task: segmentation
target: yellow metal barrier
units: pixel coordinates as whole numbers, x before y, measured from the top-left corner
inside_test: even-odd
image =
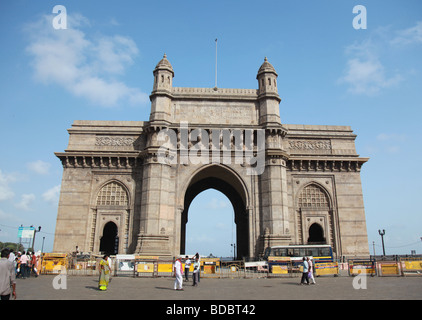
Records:
[[[63,267],[66,269],[68,268],[68,263],[67,254],[63,253],[44,253],[42,256],[41,273],[43,274],[47,274],[51,273],[56,274],[60,273]]]
[[[419,260],[415,261],[404,261],[404,265],[407,271],[408,270],[417,270],[422,271],[422,260]]]
[[[339,269],[338,262],[314,262],[315,270],[315,272],[317,276],[326,275],[335,275],[335,276],[339,274]]]
[[[163,262],[159,261],[158,263],[158,267],[157,269],[158,273],[173,273],[173,263],[171,262]]]
[[[289,274],[289,269],[293,268],[292,267],[292,262],[290,257],[269,256],[268,259],[268,263],[271,267],[270,268],[272,274]]]
[[[379,276],[394,275],[400,275],[400,272],[399,263],[394,261],[383,261],[381,262],[377,262],[377,267]]]
[[[200,264],[202,268],[203,272],[204,275],[215,274],[216,274],[217,269],[220,268],[220,259],[218,258],[201,258],[200,260]]]
[[[422,259],[418,258],[419,259],[411,258],[403,258],[401,259],[402,271],[403,275],[422,275]]]
[[[371,260],[349,260],[349,275],[353,276],[361,274],[373,275],[372,276],[376,275],[376,269],[375,262]]]
[[[152,262],[138,262],[137,265],[137,272],[140,273],[153,273],[154,271],[154,263]]]
[[[272,268],[272,273],[275,274],[288,274],[288,265],[273,265]]]

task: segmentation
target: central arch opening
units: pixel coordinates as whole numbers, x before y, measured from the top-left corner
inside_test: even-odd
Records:
[[[190,208],[192,203],[197,196],[200,204],[204,205],[209,204],[210,198],[202,199],[201,193],[206,190],[213,189],[212,193],[218,191],[227,197],[222,199],[224,207],[226,198],[231,205],[232,211],[231,221],[234,221],[234,226],[231,226],[227,231],[229,238],[232,234],[232,227],[235,228],[233,245],[235,243],[234,258],[239,259],[249,256],[249,228],[247,210],[246,211],[247,195],[243,183],[234,172],[224,167],[215,165],[204,168],[195,174],[185,192],[184,203],[181,222],[180,254],[192,254],[186,250],[187,224],[190,218]],[[200,216],[200,223],[205,226],[213,224],[222,226],[229,222],[228,213],[221,222],[218,216],[210,217]],[[211,253],[218,256],[218,251],[212,252],[200,252],[194,249],[194,253],[198,252],[202,255],[208,255]],[[205,196],[209,193],[205,192]],[[220,195],[217,199],[221,199]],[[215,214],[218,209],[216,207]]]
[[[196,196],[189,207],[188,216],[188,220],[186,224],[186,240],[185,253],[191,255],[197,252],[204,255],[211,255],[217,257],[226,257],[233,259],[236,255],[236,229],[233,206],[228,198],[222,193],[214,189],[209,189],[202,192]]]

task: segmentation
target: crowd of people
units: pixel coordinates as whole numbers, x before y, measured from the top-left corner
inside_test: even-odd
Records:
[[[192,257],[192,261],[187,255],[184,260],[185,265],[184,272],[182,263],[181,258],[177,258],[174,264],[173,269],[176,278],[174,285],[174,290],[179,290],[183,291],[183,273],[184,273],[186,281],[189,281],[189,275],[190,267],[193,263],[193,274],[192,276],[193,282],[192,286],[197,286],[200,281],[200,257],[198,253],[197,253]]]
[[[40,264],[41,262],[40,255],[33,252],[19,251],[15,253],[13,249],[4,248],[1,252],[0,271],[0,292],[1,300],[9,300],[11,295],[16,299],[16,278],[26,279],[32,276],[38,277],[40,270]]]
[[[28,278],[32,275],[33,276],[38,277],[40,270],[40,265],[41,261],[40,254],[38,253],[27,251],[18,251],[15,255],[15,253],[11,248],[10,251],[8,260],[12,262],[14,265],[16,276],[16,278],[20,278],[24,279]]]

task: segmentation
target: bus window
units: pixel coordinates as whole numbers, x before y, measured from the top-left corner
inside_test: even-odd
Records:
[[[321,252],[320,256],[331,256],[330,248],[326,247],[328,248],[321,248],[320,251]]]
[[[306,254],[304,255],[309,256],[314,256],[314,248],[306,248]]]
[[[278,257],[286,256],[286,249],[284,248],[274,248],[273,250],[273,254],[271,255],[276,256],[280,256]]]

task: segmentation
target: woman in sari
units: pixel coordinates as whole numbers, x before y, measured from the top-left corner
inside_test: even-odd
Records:
[[[110,278],[110,266],[108,260],[108,255],[105,255],[101,261],[100,262],[100,270],[99,285],[99,289],[103,291],[107,290]]]

